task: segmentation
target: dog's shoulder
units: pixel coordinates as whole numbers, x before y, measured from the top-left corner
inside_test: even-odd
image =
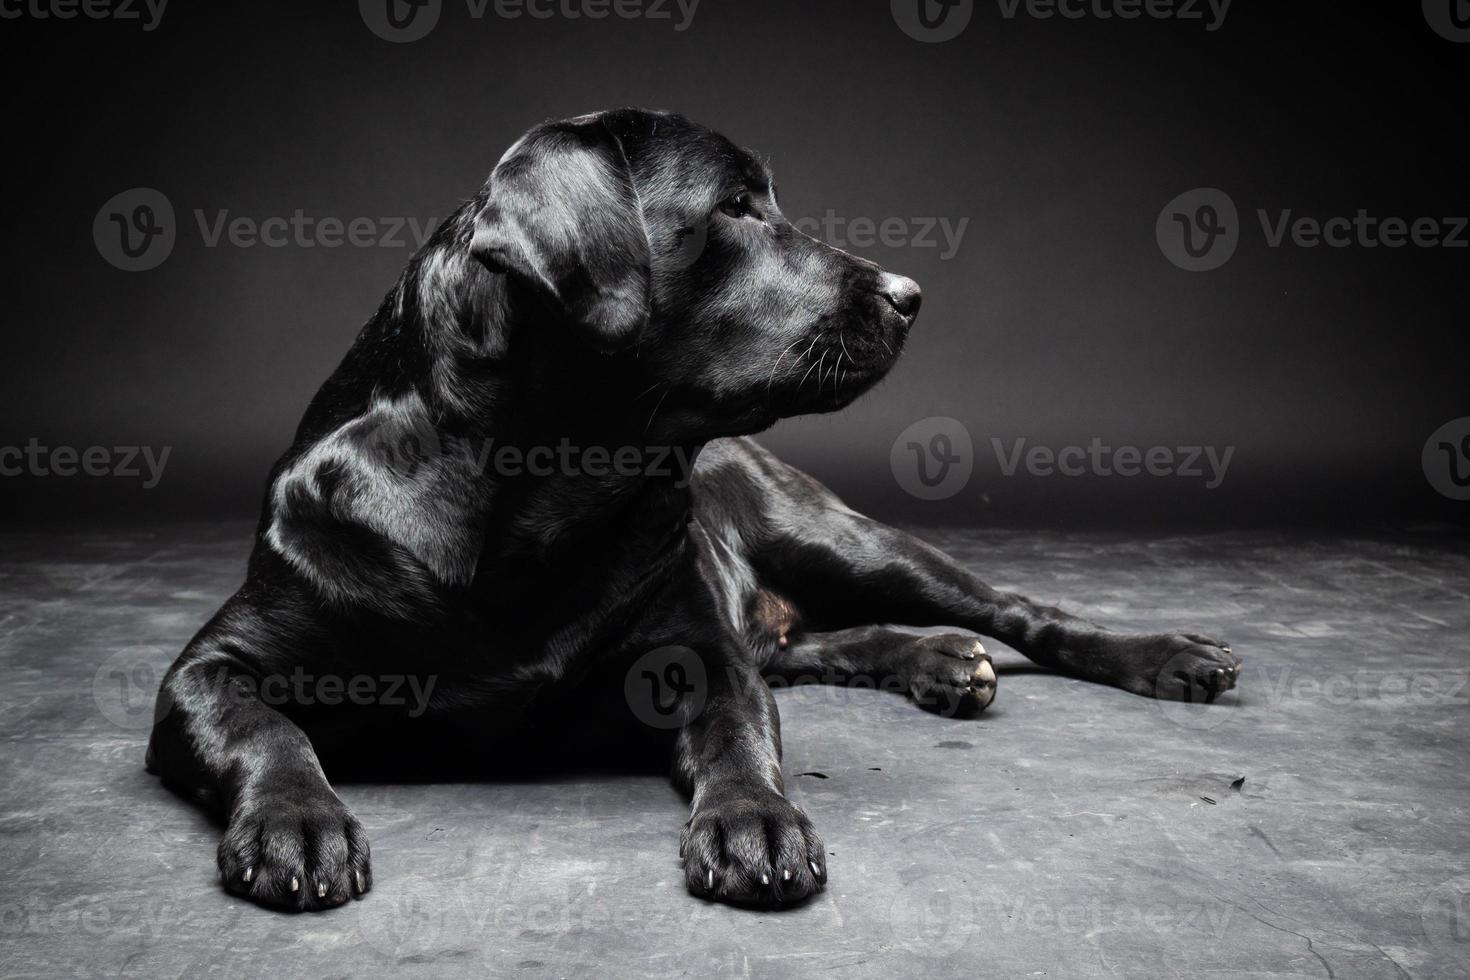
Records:
[[[464,445],[438,430],[420,396],[412,393],[374,397],[357,413],[295,445],[274,469],[263,518],[259,546],[270,548],[329,598],[347,604],[366,604],[412,617],[441,604],[447,590],[466,586],[472,578],[478,556],[477,470]]]

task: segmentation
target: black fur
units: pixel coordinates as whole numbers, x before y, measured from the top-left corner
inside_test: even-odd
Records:
[[[275,466],[245,584],[190,643],[163,681],[149,767],[192,798],[214,806],[226,824],[218,865],[226,889],[286,909],[329,908],[371,888],[367,838],[329,785],[323,767],[382,775],[396,757],[426,776],[435,757],[486,762],[524,755],[527,743],[565,743],[575,720],[632,721],[623,685],[635,660],[666,647],[687,651],[691,672],[659,708],[672,712],[673,773],[692,801],[682,848],[689,889],[704,896],[760,904],[798,901],[826,883],[826,853],[805,815],[783,796],[778,719],[768,680],[886,684],[945,714],[982,709],[994,695],[994,674],[973,636],[912,637],[874,624],[948,625],[999,637],[1045,666],[1147,695],[1208,698],[1233,684],[1239,663],[1219,642],[1190,635],[1118,635],[984,585],[938,550],[849,510],[820,485],[743,438],[789,415],[838,410],[883,377],[901,349],[920,303],[917,285],[798,233],[780,214],[769,172],[754,155],[674,114],[622,110],[538,126],[507,153],[478,195],[447,221],[415,257],[307,411],[294,444]]]

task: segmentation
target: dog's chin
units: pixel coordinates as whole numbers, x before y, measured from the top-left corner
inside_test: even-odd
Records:
[[[819,384],[814,384],[811,378],[795,386],[773,401],[771,406],[779,418],[836,412],[846,407],[875,386],[888,374],[896,358],[885,358],[882,362],[842,367],[840,371],[828,373]]]

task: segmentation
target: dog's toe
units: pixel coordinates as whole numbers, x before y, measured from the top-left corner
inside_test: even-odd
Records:
[[[367,892],[372,884],[368,841],[359,823],[334,796],[311,801],[265,798],[244,806],[231,821],[219,846],[218,859],[221,880],[227,890],[268,907],[291,911],[304,911],[335,907]]]
[[[1166,638],[1164,650],[1165,661],[1152,680],[1152,689],[1144,692],[1161,699],[1210,703],[1235,686],[1240,674],[1242,662],[1226,644],[1193,633]]]
[[[977,638],[960,634],[940,634],[915,638],[913,655],[908,661],[908,689],[915,702],[925,709],[948,717],[971,715],[983,710],[993,702],[997,688],[997,676],[989,656]]]
[[[690,820],[681,845],[688,890],[705,898],[744,905],[777,906],[798,903],[826,886],[823,844],[803,812],[784,797],[770,791],[758,791],[746,794],[737,794],[703,806]]]

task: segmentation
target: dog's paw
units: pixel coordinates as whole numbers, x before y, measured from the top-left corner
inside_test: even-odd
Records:
[[[907,688],[915,702],[925,709],[947,717],[972,715],[986,708],[994,699],[997,687],[997,677],[989,656],[976,637],[958,634],[941,634],[914,638],[912,654],[905,658]]]
[[[1213,702],[1222,694],[1234,687],[1240,673],[1242,662],[1227,644],[1209,637],[1193,634],[1176,634],[1151,638],[1151,650],[1145,659],[1151,666],[1140,672],[1135,684],[1139,692],[1159,699],[1203,703]]]
[[[758,790],[731,795],[702,805],[688,823],[681,844],[687,887],[698,896],[737,904],[769,906],[796,903],[825,888],[827,877],[824,846],[805,814],[787,799],[772,791]]]
[[[366,893],[372,885],[368,840],[361,826],[335,795],[327,791],[315,796],[272,795],[245,802],[232,818],[218,849],[219,874],[227,890],[268,907],[292,911],[318,910],[337,906]]]

